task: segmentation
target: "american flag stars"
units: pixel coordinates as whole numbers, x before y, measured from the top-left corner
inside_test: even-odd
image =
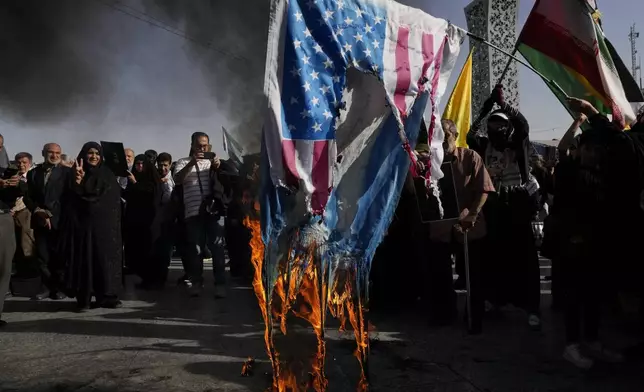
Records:
[[[284,51],[284,67],[288,75],[283,78],[282,91],[283,111],[283,137],[287,139],[300,140],[327,140],[335,138],[336,122],[334,117],[342,97],[345,79],[344,75],[348,67],[355,67],[362,71],[375,73],[382,79],[383,50],[385,35],[385,11],[354,0],[289,0],[286,37]]]

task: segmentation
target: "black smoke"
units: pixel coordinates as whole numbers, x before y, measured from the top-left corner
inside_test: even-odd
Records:
[[[13,117],[22,122],[56,122],[66,117],[77,103],[94,97],[109,84],[104,75],[100,75],[82,56],[69,45],[69,37],[81,32],[90,15],[86,11],[86,7],[76,7],[80,1],[3,0],[0,4],[0,106],[6,116]]]
[[[237,130],[255,131],[261,127],[263,117],[262,100],[269,0],[222,1],[200,0],[187,1],[153,0],[3,0],[0,5],[0,117],[7,126],[2,129],[13,139],[12,124],[35,133],[40,129],[61,130],[71,134],[83,133],[92,138],[113,138],[144,148],[164,149],[154,138],[176,139],[178,132],[190,134],[198,129],[216,137],[223,124]],[[201,89],[190,96],[189,89],[197,86],[209,92],[210,98],[205,98]],[[207,116],[215,115],[214,121],[198,120]],[[140,129],[146,132],[139,134],[132,132]],[[148,129],[153,129],[156,135],[150,135]],[[192,113],[186,106],[195,107]]]
[[[263,87],[268,30],[270,0],[209,0],[189,1],[161,0],[143,0],[147,14],[160,16],[155,18],[181,30],[188,37],[186,44],[189,52],[195,63],[201,64],[201,70],[207,78],[213,96],[229,118],[238,124],[234,133],[242,137],[246,134],[253,134],[261,126],[263,119]],[[246,147],[250,145],[256,146],[258,141],[248,140],[239,140]]]

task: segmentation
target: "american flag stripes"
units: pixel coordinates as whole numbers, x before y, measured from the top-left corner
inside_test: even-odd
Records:
[[[430,102],[427,121],[430,125],[436,123],[433,109],[436,105],[444,46],[460,31],[443,20],[434,18],[415,9],[384,0],[282,0],[273,2],[272,37],[279,37],[279,42],[269,42],[265,87],[271,112],[265,130],[265,141],[274,184],[300,188],[308,195],[310,212],[322,213],[334,184],[333,169],[337,156],[337,131],[340,111],[345,103],[343,99],[347,69],[352,67],[372,75],[381,81],[397,121],[402,143],[407,140],[402,129],[414,102],[421,92],[430,91]]]

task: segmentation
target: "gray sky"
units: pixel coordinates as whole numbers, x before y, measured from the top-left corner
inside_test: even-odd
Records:
[[[83,143],[90,140],[122,141],[138,153],[150,148],[171,153],[175,159],[187,154],[190,133],[199,130],[209,133],[214,149],[221,153],[221,125],[233,130],[244,144],[258,146],[258,140],[249,140],[245,136],[260,127],[263,115],[261,96],[263,83],[269,0],[220,1],[126,0],[116,3],[111,0],[59,0],[45,3],[35,0],[4,0],[0,6],[0,50],[3,54],[0,72],[0,128],[11,155],[23,150],[37,154],[43,144],[52,141],[60,143],[65,152],[75,156]],[[539,78],[521,66],[521,107],[531,123],[533,140],[560,137],[572,120]],[[626,63],[630,66],[629,26],[637,16],[644,15],[644,3],[640,0],[614,0],[598,2],[602,8],[605,31]],[[408,0],[404,1],[465,28],[464,6],[470,1]],[[524,22],[534,2],[521,1],[520,22]],[[452,79],[453,83],[466,57],[466,42]],[[644,35],[638,47],[644,46]]]

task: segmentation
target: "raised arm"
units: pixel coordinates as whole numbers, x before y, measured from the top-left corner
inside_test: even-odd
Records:
[[[175,169],[174,176],[174,180],[175,184],[179,185],[183,185],[183,183],[188,174],[191,172],[193,167],[197,164],[197,159],[193,158],[189,160],[182,159],[178,161]]]
[[[487,139],[479,135],[478,131],[480,128],[481,124],[486,117],[492,110],[494,106],[494,101],[492,97],[489,97],[485,102],[478,117],[473,123],[470,128],[466,137],[466,143],[468,144],[469,148],[475,151],[480,155],[484,155],[486,147],[487,147],[486,142]]]
[[[575,119],[569,128],[563,136],[560,141],[557,147],[559,152],[560,156],[566,156],[567,152],[574,140],[577,133],[581,126],[587,119],[586,114],[580,113]]]
[[[499,84],[493,90],[491,94],[491,98],[508,116],[514,130],[513,139],[515,141],[526,139],[529,134],[529,123],[523,114],[516,108],[505,102],[503,90],[503,86]]]

